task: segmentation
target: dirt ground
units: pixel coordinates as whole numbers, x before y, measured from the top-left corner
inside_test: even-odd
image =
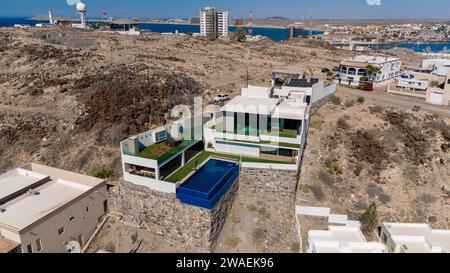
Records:
[[[131,252],[140,253],[175,253],[175,247],[171,245],[162,237],[145,229],[126,223],[115,217],[110,217],[92,241],[86,251],[88,253],[94,253],[100,250],[105,250],[112,253],[127,253]]]
[[[272,68],[297,67],[317,77],[326,77],[320,70],[324,67],[333,68],[342,58],[357,54],[333,49],[325,43],[298,39],[283,43],[266,40],[244,44],[230,41],[211,41],[200,37],[178,36],[173,37],[150,34],[134,37],[123,36],[115,34],[55,27],[47,29],[0,29],[0,158],[0,171],[5,171],[23,163],[32,161],[89,174],[102,167],[113,167],[116,177],[121,177],[119,142],[129,136],[163,124],[172,119],[169,114],[173,107],[179,104],[192,105],[193,96],[202,96],[205,104],[210,104],[214,96],[221,92],[235,96],[247,82],[247,66],[250,84],[270,85]],[[405,62],[414,61],[420,62],[420,56],[405,56]]]
[[[270,170],[246,170],[246,172],[240,174],[240,181],[239,192],[229,216],[222,231],[215,249],[215,253],[287,253],[298,252],[299,246],[295,229],[295,218],[294,214],[295,194],[295,189],[297,181],[297,177],[295,172],[286,172]]]
[[[357,221],[373,201],[377,204],[380,221],[429,223],[433,228],[450,229],[450,132],[449,119],[415,109],[404,111],[374,104],[370,100],[359,103],[356,89],[355,96],[345,95],[338,92],[341,101],[329,102],[323,106],[312,116],[308,141],[297,194],[297,205],[330,207],[333,213],[348,214],[350,218]]]

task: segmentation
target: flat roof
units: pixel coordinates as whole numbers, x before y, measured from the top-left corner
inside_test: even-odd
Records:
[[[446,252],[450,252],[450,230],[434,230],[427,224],[399,223],[383,223],[384,226],[390,234],[391,237],[397,245],[402,245],[407,252],[429,252],[433,251],[433,248],[440,247]]]
[[[308,241],[313,244],[314,248],[317,253],[380,253],[385,252],[385,246],[379,243],[373,242],[367,242],[359,227],[335,226],[329,226],[327,230],[310,230],[308,233]]]
[[[0,176],[0,203],[4,202],[7,198],[22,190],[25,190],[42,181],[49,178],[48,176],[29,171],[21,169],[17,169],[6,173]]]
[[[351,66],[358,66],[362,64],[374,64],[378,65],[390,62],[402,60],[399,58],[394,57],[390,57],[372,56],[360,55],[354,57],[348,58],[342,61],[341,64]]]
[[[267,98],[259,98],[251,97],[237,96],[220,109],[223,111],[242,113],[257,114],[270,115],[275,108],[279,102],[279,99]]]
[[[104,180],[54,168],[36,164],[30,164],[15,170],[18,172],[25,171],[31,171],[50,178],[46,183],[42,184],[37,187],[31,188],[32,190],[21,194],[1,206],[0,215],[0,225],[8,229],[15,231],[19,231],[24,229],[44,217],[101,184],[104,183]],[[28,176],[14,176],[14,180],[9,180],[9,182],[14,181],[19,184],[26,184],[31,182]]]
[[[298,120],[303,120],[305,116],[306,110],[308,106],[307,103],[294,100],[290,99],[286,99],[288,100],[285,100],[274,109],[272,117],[275,118],[280,118]]]

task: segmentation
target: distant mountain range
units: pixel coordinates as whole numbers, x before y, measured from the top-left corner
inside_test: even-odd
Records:
[[[268,17],[261,20],[272,21],[289,21],[290,19],[285,17],[279,16],[271,16],[273,17]]]

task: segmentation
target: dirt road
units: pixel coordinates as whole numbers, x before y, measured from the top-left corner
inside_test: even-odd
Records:
[[[450,107],[433,105],[427,103],[421,99],[403,96],[391,95],[383,91],[379,91],[367,92],[352,89],[340,86],[338,88],[338,93],[349,95],[357,95],[373,101],[373,102],[385,104],[389,106],[396,107],[404,109],[410,109],[416,106],[420,106],[422,110],[432,113],[436,113],[450,118]]]

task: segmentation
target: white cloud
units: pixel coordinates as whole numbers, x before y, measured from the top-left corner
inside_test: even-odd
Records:
[[[81,0],[66,0],[67,4],[71,6],[75,5],[81,2]]]
[[[371,6],[380,6],[381,4],[381,0],[366,0],[368,5]]]

